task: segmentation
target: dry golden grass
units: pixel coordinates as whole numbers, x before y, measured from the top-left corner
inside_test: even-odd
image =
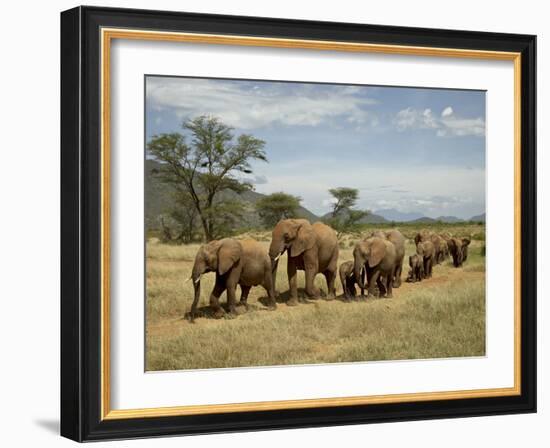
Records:
[[[394,291],[394,299],[374,298],[359,302],[345,303],[338,299],[333,301],[313,300],[295,307],[288,307],[282,302],[275,311],[268,311],[259,299],[266,297],[262,287],[252,288],[249,298],[250,311],[235,318],[213,319],[206,317],[198,318],[193,325],[183,317],[193,302],[193,284],[185,281],[190,275],[195,253],[200,245],[171,246],[152,241],[147,244],[147,307],[146,370],[160,370],[363,361],[473,356],[485,355],[485,259],[481,255],[482,237],[472,242],[468,260],[463,268],[453,268],[449,260],[434,268],[433,279],[413,284],[405,283]],[[362,235],[346,235],[341,240],[339,263],[352,259],[353,244]],[[215,274],[203,275],[201,306],[206,310]],[[288,288],[283,258],[276,285],[283,299]],[[458,236],[469,235],[482,230],[463,225],[447,230]],[[269,247],[269,232],[254,232],[253,236]],[[321,289],[326,291],[324,276],[318,275],[315,281]],[[304,287],[304,274],[300,270],[297,285]],[[407,255],[414,252],[414,243],[407,242]],[[416,230],[401,229],[410,239]],[[405,280],[408,268],[405,262],[403,276]],[[343,292],[337,280],[337,295]]]

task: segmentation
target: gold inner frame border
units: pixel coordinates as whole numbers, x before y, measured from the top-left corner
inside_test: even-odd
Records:
[[[521,394],[521,265],[521,153],[521,53],[462,49],[311,40],[271,38],[175,32],[165,32],[133,29],[101,28],[101,35],[101,205],[101,375],[101,420],[194,415],[219,413],[295,409],[390,403],[511,396]],[[126,409],[111,409],[110,366],[110,177],[110,124],[110,83],[111,43],[113,39],[121,39],[193,43],[219,45],[230,45],[370,53],[514,61],[514,67],[514,252],[514,387],[502,388],[344,397],[200,405]]]

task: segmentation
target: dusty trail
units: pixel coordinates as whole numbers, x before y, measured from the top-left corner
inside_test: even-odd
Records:
[[[449,268],[445,266],[434,266],[434,276],[417,283],[402,282],[400,288],[393,288],[393,299],[379,298],[372,298],[352,303],[363,304],[367,313],[369,303],[376,301],[392,308],[398,307],[402,298],[406,297],[409,293],[419,289],[426,290],[460,281],[478,281],[484,279],[485,272]],[[345,307],[351,305],[342,301],[342,287],[338,284],[337,291],[337,299],[330,301],[321,298],[314,300],[308,300],[308,303],[302,303],[293,307],[285,305],[284,300],[279,299],[278,306],[275,311],[269,311],[258,299],[266,298],[261,287],[257,287],[252,290],[249,297],[250,310],[243,315],[234,318],[238,319],[252,313],[306,313],[309,306],[314,305],[321,307]],[[229,319],[198,318],[192,325],[184,316],[177,316],[158,319],[147,324],[147,334],[152,337],[173,336],[185,333],[185,327],[189,325],[212,328],[227,325]],[[326,288],[320,274],[316,280],[321,288]],[[221,298],[222,305],[226,301],[225,294]],[[303,296],[303,289],[299,293]],[[280,294],[283,298],[286,293]],[[204,304],[208,299],[203,299]]]

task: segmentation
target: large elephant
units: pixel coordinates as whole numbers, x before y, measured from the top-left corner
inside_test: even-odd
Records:
[[[371,236],[373,236],[387,239],[388,240],[393,243],[396,249],[396,257],[397,257],[395,270],[393,274],[393,288],[399,288],[401,285],[402,270],[405,253],[405,245],[406,239],[398,229],[394,229],[385,232],[381,231],[374,232]]]
[[[214,240],[200,247],[196,255],[191,277],[194,285],[194,300],[189,315],[192,322],[194,318],[200,297],[200,279],[203,274],[209,272],[216,272],[215,284],[210,297],[210,304],[214,312],[214,316],[218,318],[223,316],[224,311],[218,302],[222,293],[227,289],[227,303],[230,313],[236,313],[236,285],[241,285],[241,295],[240,304],[247,308],[247,300],[249,292],[252,286],[262,285],[267,292],[269,300],[269,308],[274,309],[276,306],[270,260],[263,246],[255,240],[250,239],[238,240],[227,238],[220,240]]]
[[[356,280],[362,289],[368,288],[367,297],[374,294],[374,288],[375,282],[380,291],[380,296],[392,297],[393,277],[397,267],[397,257],[395,245],[387,239],[378,237],[370,237],[357,243],[354,249],[354,272]],[[365,268],[367,275],[368,285],[365,285],[360,274],[363,267]]]
[[[460,267],[467,260],[468,254],[468,247],[470,243],[470,238],[452,238],[447,241],[449,251],[453,260],[453,265],[456,267]]]
[[[287,304],[291,306],[296,305],[298,301],[297,280],[297,270],[305,270],[305,290],[307,295],[312,298],[319,297],[320,291],[315,287],[314,282],[316,274],[321,273],[326,277],[328,299],[335,298],[335,281],[337,270],[337,263],[339,252],[337,237],[335,231],[330,227],[318,221],[312,225],[307,219],[285,219],[278,222],[272,233],[272,239],[269,251],[269,255],[271,259],[274,283],[276,278],[279,257],[286,251],[288,255],[287,270],[290,293],[290,297]]]
[[[443,239],[442,240],[440,243],[440,263],[444,262],[449,256],[449,250],[447,240]]]
[[[424,268],[424,278],[430,278],[432,275],[432,270],[435,257],[435,250],[434,245],[432,241],[428,239],[429,240],[423,241],[419,241],[416,245],[416,253],[423,258]]]
[[[443,262],[445,258],[445,249],[446,243],[445,239],[441,236],[437,234],[431,234],[429,238],[432,242],[434,246],[435,255],[434,256],[434,264],[439,264]]]

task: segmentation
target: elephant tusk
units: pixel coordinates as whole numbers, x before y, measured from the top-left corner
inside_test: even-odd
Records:
[[[196,284],[200,281],[200,276],[193,282]]]
[[[281,252],[280,254],[275,257],[274,261],[277,261],[280,257],[282,254]]]

